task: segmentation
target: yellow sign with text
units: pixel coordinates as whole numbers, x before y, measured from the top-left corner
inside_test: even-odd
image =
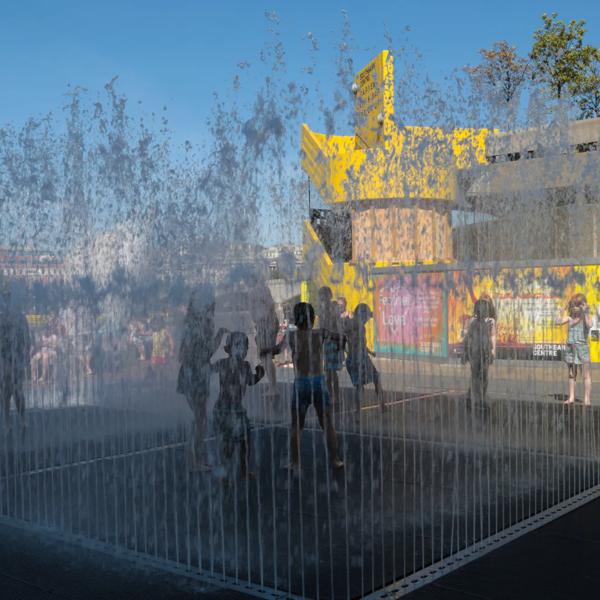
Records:
[[[355,131],[357,147],[362,148],[370,148],[382,143],[392,132],[393,124],[392,119],[394,112],[393,57],[385,49],[357,74],[353,86],[353,91],[355,95],[355,108],[357,119],[357,123]]]

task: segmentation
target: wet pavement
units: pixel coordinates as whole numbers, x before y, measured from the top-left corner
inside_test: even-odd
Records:
[[[600,500],[596,500],[514,541],[406,596],[406,600],[590,600],[600,597],[600,571],[598,564],[600,557]]]
[[[223,600],[228,598],[241,600],[249,596],[234,591],[200,583],[187,578],[144,567],[104,553],[61,542],[42,533],[35,533],[0,523],[0,597],[4,600],[166,600],[200,598]]]
[[[289,429],[276,423],[281,417],[274,409],[275,423],[267,423],[265,410],[254,415],[253,464],[258,479],[247,483],[234,480],[227,486],[210,474],[188,472],[186,460],[186,430],[182,411],[143,410],[133,403],[127,411],[110,404],[103,407],[74,407],[31,413],[29,430],[21,438],[3,439],[2,479],[3,515],[111,546],[193,571],[201,567],[205,572],[310,597],[359,597],[598,484],[600,476],[597,460],[600,435],[600,413],[596,409],[566,408],[560,404],[497,401],[487,411],[469,410],[462,397],[388,395],[388,410],[382,414],[375,405],[366,405],[358,422],[350,411],[339,418],[341,452],[347,466],[342,473],[328,470],[322,437],[312,416],[303,437],[301,478],[284,469],[288,461]]]

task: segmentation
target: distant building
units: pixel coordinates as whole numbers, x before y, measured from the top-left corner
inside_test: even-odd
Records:
[[[234,269],[246,266],[260,273],[267,279],[278,279],[295,280],[300,279],[300,272],[303,262],[303,251],[300,245],[279,245],[267,247],[255,244],[245,243],[224,243],[218,244],[214,243],[204,252],[183,252],[178,258],[178,265],[176,270],[186,281],[191,282],[199,280],[210,280],[216,283],[223,281]]]
[[[286,245],[282,244],[264,248],[262,255],[267,264],[267,277],[270,279],[288,279],[295,280],[300,278],[299,276],[303,263],[303,251],[302,246],[296,245]]]
[[[52,253],[30,249],[13,250],[0,248],[0,272],[4,277],[32,282],[36,281],[45,282],[64,281],[65,273],[65,269],[62,260]]]
[[[464,174],[465,188],[460,195],[456,206],[463,211],[464,219],[459,219],[452,230],[454,254],[457,261],[539,260],[590,259],[597,257],[600,251],[600,118],[596,118],[492,135],[486,141],[486,162],[476,166]]]

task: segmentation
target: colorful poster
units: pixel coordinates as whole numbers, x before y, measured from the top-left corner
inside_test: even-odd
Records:
[[[515,269],[500,269],[496,272],[486,271],[455,271],[450,273],[448,284],[448,319],[449,353],[455,355],[460,354],[465,330],[473,311],[473,302],[483,293],[488,293],[493,299],[497,313],[497,353],[500,358],[547,359],[560,360],[566,337],[566,327],[554,325],[556,318],[562,314],[570,297],[576,293],[584,293],[592,310],[593,327],[591,333],[591,341],[597,343],[600,308],[599,283],[600,266],[589,266],[543,267]],[[592,345],[592,358],[597,353]]]
[[[470,271],[464,270],[379,275],[375,278],[374,307],[375,347],[379,352],[440,357],[461,355],[464,336],[473,312],[474,301],[485,292],[492,297],[496,309],[497,343],[497,358],[560,360],[567,335],[566,326],[555,325],[556,318],[564,313],[568,301],[575,293],[584,293],[590,306],[593,325],[590,334],[590,349],[592,362],[600,362],[600,265],[536,267]]]
[[[447,327],[447,305],[443,273],[416,273],[383,275],[375,279],[374,304],[375,336],[375,349],[380,352],[401,354],[446,357],[448,352]]]

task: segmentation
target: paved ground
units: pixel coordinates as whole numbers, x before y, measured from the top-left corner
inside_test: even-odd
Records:
[[[253,437],[253,464],[259,478],[254,482],[223,487],[218,480],[205,474],[190,474],[185,461],[184,438],[177,435],[177,413],[158,413],[112,407],[79,407],[31,413],[29,429],[22,438],[2,440],[3,460],[0,466],[1,513],[193,568],[200,564],[204,570],[245,581],[249,572],[253,581],[311,597],[358,597],[545,508],[597,483],[600,473],[589,457],[597,454],[600,429],[600,410],[567,409],[562,404],[498,400],[487,412],[467,411],[464,399],[442,396],[414,399],[399,397],[384,414],[367,406],[358,425],[350,414],[343,419],[339,440],[347,469],[333,474],[326,466],[322,436],[316,429],[303,434],[303,476],[298,480],[282,467],[288,460],[288,428],[280,426],[256,427]],[[169,415],[168,436],[160,430]],[[511,439],[511,446],[498,446],[502,439]]]
[[[204,598],[218,600],[247,598],[233,591],[200,584],[184,577],[172,575],[159,571],[146,569],[131,563],[125,563],[117,557],[59,542],[42,534],[32,533],[7,525],[0,525],[0,599],[5,600],[169,600],[192,598]]]
[[[600,559],[600,500],[596,500],[446,576],[429,585],[406,596],[407,600],[593,600],[600,596],[600,570],[598,566]]]
[[[493,398],[502,398],[543,401],[553,401],[567,393],[567,372],[565,364],[560,361],[551,361],[497,360],[491,365],[489,377],[489,395]],[[374,361],[381,374],[384,389],[392,391],[402,390],[422,393],[431,392],[438,392],[464,394],[468,390],[470,376],[469,365],[462,365],[458,359],[442,360],[407,357],[390,358],[386,357],[376,357]],[[592,365],[592,403],[600,406],[600,365]],[[293,370],[288,366],[278,368],[278,377],[283,381],[291,381],[293,377]],[[351,382],[344,368],[340,373],[341,386],[351,387]],[[581,399],[583,395],[583,383],[577,382],[577,398]]]
[[[269,481],[263,478],[258,481],[268,503],[262,503],[265,519],[256,526],[266,528],[262,539],[268,540],[269,518],[285,525],[278,534],[286,533],[278,542],[280,548],[284,548],[287,541],[286,523],[296,527],[301,514],[308,518],[304,534],[308,541],[320,540],[318,544],[326,553],[318,557],[313,551],[303,569],[310,574],[310,581],[304,582],[297,580],[292,584],[296,591],[314,595],[317,588],[322,597],[328,597],[330,589],[339,587],[335,580],[331,587],[332,556],[342,556],[346,564],[346,554],[356,541],[359,547],[367,547],[366,555],[351,560],[352,570],[358,572],[345,576],[340,589],[351,590],[351,595],[359,595],[360,591],[377,587],[376,577],[389,581],[388,566],[391,545],[386,541],[388,533],[383,533],[383,523],[389,523],[392,514],[406,514],[405,506],[422,506],[423,500],[440,495],[431,493],[434,485],[437,489],[454,486],[452,481],[438,482],[423,480],[423,471],[420,466],[418,474],[408,472],[406,465],[426,465],[426,472],[438,474],[455,470],[441,464],[455,459],[460,473],[480,487],[481,475],[467,477],[469,461],[481,461],[485,455],[485,444],[489,450],[494,450],[494,434],[505,439],[508,432],[514,452],[493,455],[493,460],[483,464],[492,467],[490,475],[501,483],[496,492],[488,492],[489,507],[472,509],[470,515],[479,524],[487,522],[487,515],[502,509],[502,498],[528,498],[529,506],[535,506],[545,498],[540,496],[535,483],[544,480],[554,482],[567,482],[561,487],[543,487],[543,494],[550,494],[553,501],[561,496],[565,484],[569,492],[574,491],[580,481],[596,482],[599,474],[596,466],[592,472],[586,466],[577,479],[571,475],[567,463],[547,463],[544,453],[546,444],[571,454],[574,449],[576,456],[596,457],[600,439],[600,427],[596,411],[585,414],[594,415],[593,419],[581,419],[578,412],[562,407],[555,399],[565,388],[564,365],[557,363],[527,363],[498,361],[492,370],[490,395],[501,400],[493,404],[487,416],[480,418],[466,412],[462,395],[467,386],[467,368],[457,363],[439,363],[420,360],[401,360],[377,359],[387,390],[403,390],[412,395],[418,391],[424,401],[406,403],[402,392],[387,396],[392,405],[400,408],[401,418],[395,420],[388,411],[386,419],[381,419],[378,411],[365,407],[368,419],[362,423],[365,443],[356,447],[351,441],[354,434],[351,425],[346,426],[347,440],[343,442],[349,465],[354,465],[354,475],[350,480],[350,506],[357,517],[356,523],[346,520],[345,529],[367,532],[367,538],[375,533],[373,540],[379,543],[384,561],[374,552],[380,549],[368,540],[353,540],[347,535],[340,538],[342,547],[348,539],[352,543],[344,549],[328,539],[332,528],[332,522],[323,509],[328,493],[324,493],[326,482],[309,477],[301,491],[289,485],[286,475],[283,487],[270,487]],[[164,508],[161,499],[166,488],[161,479],[154,475],[139,477],[143,469],[132,469],[138,476],[130,479],[126,470],[121,469],[118,455],[129,452],[138,452],[160,440],[163,447],[174,443],[173,448],[162,450],[158,462],[161,472],[173,477],[183,462],[176,447],[181,440],[180,426],[185,428],[189,416],[180,396],[152,393],[151,398],[160,398],[161,407],[147,405],[148,392],[139,389],[140,398],[132,396],[130,391],[111,384],[100,395],[104,407],[120,408],[120,419],[90,416],[90,411],[81,411],[81,418],[62,418],[56,427],[50,426],[46,416],[37,426],[41,427],[40,434],[35,433],[36,421],[32,413],[29,431],[23,443],[25,465],[31,474],[26,477],[15,478],[15,473],[21,469],[21,459],[16,459],[14,454],[6,453],[3,461],[5,475],[13,482],[8,498],[19,514],[32,510],[60,527],[67,525],[75,530],[81,527],[93,530],[89,520],[81,517],[77,504],[62,502],[63,498],[83,500],[92,507],[94,498],[110,509],[108,515],[114,524],[119,524],[128,507],[135,508],[135,499],[149,489],[162,491],[151,495],[158,500],[158,509],[163,515],[185,497],[175,488],[175,500],[165,500]],[[155,598],[185,597],[194,593],[194,586],[177,578],[132,570],[122,571],[122,561],[42,541],[37,535],[13,533],[2,538],[0,557],[0,598],[44,598],[48,596],[63,598]],[[524,541],[520,540],[493,554],[502,557],[500,563],[488,562],[490,557],[484,558],[416,593],[434,595],[414,596],[421,599],[432,598],[519,598],[511,587],[519,577],[525,577],[527,570],[523,565],[510,563],[515,555],[523,563],[534,566],[540,562],[539,577],[544,578],[543,562],[531,559],[538,550],[550,563],[565,557],[558,552],[552,553],[550,541],[562,539],[561,534],[539,539],[540,532],[529,534],[525,539],[534,536],[524,550],[519,550]],[[405,534],[398,530],[402,544],[414,545],[413,539],[421,540],[417,558],[425,553],[435,559],[438,551],[444,553],[448,542],[433,546],[429,543],[429,538],[440,539],[435,526],[431,526],[431,535],[424,533],[409,519],[409,528]],[[593,534],[594,528],[587,525],[583,518],[571,526],[580,528],[581,532],[565,543],[569,549],[567,555],[580,563],[579,548],[594,548],[599,541],[585,536]],[[398,432],[399,423],[404,429],[402,434],[411,440],[402,448],[409,460],[387,451],[381,437],[375,439],[374,434]],[[269,435],[262,450],[260,442],[256,444],[256,456],[285,458],[287,443],[284,439],[274,443]],[[75,472],[71,478],[68,463],[83,461],[92,461],[83,471],[88,480],[83,494],[73,495],[74,486],[81,480]],[[515,482],[516,489],[504,489],[505,481],[509,486],[512,478],[503,479],[501,473],[522,467],[534,457],[532,477],[522,470],[523,480]],[[258,423],[262,419],[274,417],[280,423],[288,423],[288,418],[284,411],[276,415],[270,403],[265,406],[257,404],[251,417]],[[389,497],[394,497],[399,504],[380,502],[373,504],[373,498],[380,498],[379,489],[371,483],[381,481],[381,489],[391,482],[406,482],[402,490],[390,488]],[[108,538],[122,536],[124,546],[145,544],[144,528],[134,529],[138,538],[130,538],[126,529],[119,525],[120,533],[108,532]],[[283,578],[287,575],[293,582],[297,564],[295,555],[288,550],[283,570],[278,576]],[[120,475],[114,481],[127,482],[126,493],[122,498],[118,485],[111,484],[110,469],[97,470],[94,464],[102,464],[116,469]],[[443,444],[461,449],[466,444],[484,444],[483,452],[472,450],[463,457],[460,451],[444,452]],[[158,418],[160,426],[177,432],[176,439],[166,440],[160,435],[148,435],[144,432],[156,429]],[[320,456],[324,451],[315,446],[307,432],[304,448],[309,460],[316,447]],[[34,493],[40,476],[50,477],[51,485],[46,482],[42,486],[50,496]],[[180,557],[190,550],[182,537],[180,550],[168,543],[167,554],[180,552]],[[449,414],[457,416],[459,427],[448,435]],[[367,475],[375,467],[376,477],[357,478],[357,465],[361,465]],[[28,491],[36,501],[28,504],[21,502],[21,490]],[[202,588],[200,592],[218,597],[232,597],[229,591],[220,596],[215,590]],[[290,380],[291,369],[278,369],[281,380]],[[127,405],[131,410],[124,412],[120,395],[127,391]],[[168,423],[164,421],[163,409],[166,401],[170,404]],[[123,463],[130,470],[135,465],[130,453]],[[570,448],[570,440],[585,441],[584,447]],[[551,598],[593,597],[585,594],[577,596],[544,595]],[[100,456],[116,456],[108,462],[96,463]],[[527,598],[537,598],[530,587],[526,585],[522,588],[529,591]],[[393,456],[388,468],[380,456]],[[139,519],[146,519],[148,515],[137,515],[130,523],[140,523]],[[221,514],[232,514],[220,500]],[[339,492],[332,502],[343,502],[344,495]],[[312,505],[319,506],[319,521],[315,517]],[[462,531],[462,518],[457,515],[456,526]],[[242,564],[250,560],[242,547]],[[594,381],[600,380],[600,370],[594,369]],[[309,473],[325,473],[326,469],[309,469]],[[468,574],[465,581],[460,580],[460,574],[464,569]],[[302,497],[299,506],[295,506],[293,496]],[[439,391],[446,392],[441,403],[434,399],[440,397]],[[113,516],[110,511],[113,504],[120,516]],[[65,447],[64,440],[74,436],[72,443]],[[465,508],[469,511],[470,497],[465,497]],[[430,451],[435,445],[441,447],[441,453]],[[159,517],[158,524],[169,522],[166,517]],[[259,555],[258,551],[250,557],[254,564]],[[571,561],[570,573],[576,573],[577,569]],[[461,489],[471,489],[471,484],[464,485],[460,481]],[[347,385],[347,376],[342,372],[342,383]],[[518,401],[506,400],[512,393]],[[482,570],[471,571],[479,564],[483,565]],[[480,588],[472,587],[473,583],[480,580]],[[42,451],[34,443],[43,441]],[[361,481],[370,481],[369,487],[365,488]],[[506,567],[492,567],[505,561]],[[337,514],[343,514],[344,508],[340,505]],[[144,404],[144,410],[139,412],[139,402]],[[551,575],[558,578],[556,566]],[[105,497],[116,500],[107,504]],[[497,590],[511,590],[504,595]],[[278,508],[272,511],[273,499]],[[53,507],[57,510],[47,512],[47,507]],[[19,546],[21,536],[25,547]],[[52,473],[62,473],[54,479]],[[583,541],[581,545],[577,542],[578,536]],[[508,549],[515,546],[515,554]],[[320,570],[313,567],[322,563]],[[523,422],[532,426],[523,428]],[[172,532],[180,526],[175,523]],[[540,462],[536,463],[536,456],[540,456]],[[186,514],[184,508],[177,513]],[[265,563],[267,575],[270,567]],[[250,570],[257,571],[253,563]],[[80,414],[69,410],[70,415]],[[555,591],[561,589],[557,582]],[[338,489],[345,485],[340,481]],[[149,548],[154,548],[150,539]],[[99,595],[90,595],[90,590]],[[105,532],[103,520],[101,530]],[[190,557],[194,558],[192,547]],[[244,535],[243,526],[239,531]],[[450,583],[442,583],[449,578]],[[356,566],[363,563],[362,569]],[[507,577],[512,581],[501,580]],[[466,534],[471,537],[470,529]],[[365,567],[365,558],[369,564]]]
[[[595,600],[600,588],[600,521],[597,517],[600,511],[599,499],[511,543],[407,596],[407,600]],[[231,591],[202,586],[183,578],[134,567],[124,570],[122,561],[104,554],[50,541],[43,535],[30,533],[0,524],[0,597],[4,600],[117,600],[124,599],[163,600],[195,598],[221,599],[245,597]]]

